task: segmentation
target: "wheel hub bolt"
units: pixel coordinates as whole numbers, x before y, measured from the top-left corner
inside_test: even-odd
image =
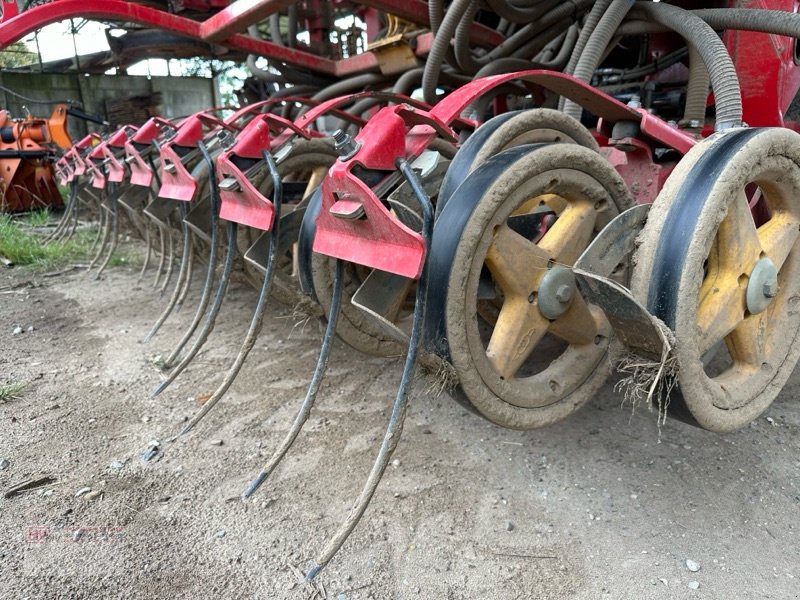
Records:
[[[558,287],[555,294],[555,298],[560,302],[566,304],[572,299],[573,291],[571,286],[565,284]]]

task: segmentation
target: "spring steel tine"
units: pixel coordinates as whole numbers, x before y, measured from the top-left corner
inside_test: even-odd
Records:
[[[150,260],[152,251],[151,242],[151,225],[149,219],[145,219],[145,245],[146,249],[142,267],[139,274],[137,281],[139,282],[143,279],[145,271],[146,271],[149,265]]]
[[[337,259],[335,268],[332,297],[325,334],[313,376],[305,397],[297,413],[289,431],[278,448],[263,468],[242,495],[244,499],[250,497],[264,482],[275,469],[293,444],[309,416],[326,370],[332,344],[335,337],[335,332],[340,310],[344,261]]]
[[[273,182],[273,225],[270,235],[270,247],[266,270],[255,309],[245,338],[233,364],[222,382],[194,417],[184,425],[179,435],[188,433],[219,401],[227,391],[240,371],[262,328],[264,310],[266,305],[274,275],[275,265],[277,260],[280,230],[280,215],[283,193],[282,182],[274,159],[267,151],[263,151],[263,157],[266,163]]]
[[[48,243],[55,240],[68,225],[71,219],[72,214],[77,196],[76,191],[75,178],[70,184],[69,203],[65,211],[56,227],[49,235],[44,238],[43,242]]]
[[[207,269],[201,295],[200,301],[191,324],[181,340],[165,362],[166,367],[171,366],[186,344],[191,338],[202,320],[211,297],[219,243],[218,228],[218,210],[217,201],[214,195],[214,188],[209,185],[209,192],[211,196],[210,206],[211,216],[211,236]]]
[[[327,543],[306,576],[306,581],[311,581],[328,563],[345,542],[362,517],[398,443],[407,409],[409,388],[412,383],[425,313],[429,256],[426,252],[423,268],[418,282],[410,341],[403,372],[389,422],[378,454],[360,495],[349,514],[336,533]],[[421,205],[423,216],[423,229],[422,233],[426,249],[430,249],[433,226],[433,208],[419,180],[406,160],[400,158],[396,164],[405,177]]]
[[[163,295],[171,279],[174,267],[174,240],[173,231],[170,229],[168,237],[168,254],[166,270],[166,275],[159,291]]]
[[[158,287],[161,277],[166,255],[166,235],[169,235],[169,231],[163,223],[160,222],[157,224],[159,236],[159,262],[157,266],[154,280],[151,286],[154,289]]]
[[[100,203],[100,214],[103,216],[105,223],[103,230],[103,236],[99,247],[95,255],[88,266],[87,271],[92,269],[96,265],[103,255],[111,237],[113,226],[113,220],[110,214],[107,214],[106,210],[102,205],[102,200]],[[107,195],[106,190],[103,195]]]
[[[171,313],[177,303],[183,288],[183,282],[187,275],[192,245],[191,242],[191,237],[188,232],[188,225],[183,221],[188,211],[186,203],[180,203],[180,209],[182,220],[183,248],[180,268],[173,292],[167,306],[149,332],[144,338],[143,342],[149,342],[166,320]]]
[[[94,240],[93,241],[89,252],[94,252],[100,242],[101,242],[103,234],[105,233],[105,215],[102,208],[101,204],[97,198],[92,195],[92,199],[95,201],[99,221],[98,224],[98,230]]]
[[[190,363],[202,347],[214,328],[216,319],[221,307],[230,277],[235,256],[237,252],[236,247],[237,224],[233,222],[227,222],[227,246],[221,275],[215,295],[204,324],[193,345],[169,374],[166,380],[156,387],[151,394],[152,397],[158,395],[171,384]]]
[[[230,220],[227,224],[227,246],[223,266],[215,296],[207,314],[205,322],[192,347],[181,360],[179,364],[173,368],[166,380],[154,389],[151,395],[156,396],[169,386],[188,365],[202,347],[214,328],[216,318],[220,310],[231,274],[234,260],[237,253],[237,223]],[[212,209],[218,216],[219,206],[219,200],[215,165],[205,145],[201,142],[199,143],[204,159],[209,163],[209,180],[212,196]]]
[[[98,280],[103,272],[110,262],[117,247],[119,236],[119,216],[118,195],[119,189],[116,183],[108,183],[111,188],[111,192],[109,196],[111,203],[111,211],[112,233],[110,242],[106,257],[95,275],[95,280]]]
[[[193,238],[190,231],[189,234],[189,244],[187,272],[186,273],[184,283],[177,301],[177,308],[179,309],[182,307],[191,285],[193,277],[194,255]]]
[[[70,204],[72,205],[73,219],[71,230],[66,239],[70,239],[75,235],[79,223],[80,203],[77,197],[77,182],[74,178],[70,186],[70,193],[71,199]]]

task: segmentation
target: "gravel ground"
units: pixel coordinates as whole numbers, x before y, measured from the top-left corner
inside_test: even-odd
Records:
[[[166,302],[130,267],[117,267],[98,281],[77,271],[48,279],[10,268],[0,273],[0,380],[29,383],[19,396],[0,404],[0,491],[29,479],[52,478],[51,484],[0,500],[0,598],[260,598],[401,599],[800,598],[800,409],[797,373],[765,415],[739,433],[718,436],[669,419],[658,432],[656,412],[622,406],[611,384],[571,419],[540,431],[506,431],[465,410],[446,395],[434,397],[423,378],[417,382],[399,449],[359,527],[312,588],[298,577],[347,514],[372,463],[400,374],[402,361],[367,358],[336,342],[317,408],[286,461],[250,501],[240,501],[240,494],[284,434],[310,378],[323,329],[315,322],[297,323],[290,311],[273,305],[252,356],[224,401],[189,435],[173,444],[165,442],[218,383],[244,335],[256,292],[242,284],[233,285],[213,336],[190,368],[158,398],[148,394],[163,376],[150,359],[173,348],[191,318],[192,305],[173,315],[152,343],[140,343]],[[140,457],[151,439],[163,440],[159,460],[147,463]]]

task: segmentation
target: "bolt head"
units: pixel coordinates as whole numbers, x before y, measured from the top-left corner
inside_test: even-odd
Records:
[[[778,291],[778,287],[777,282],[773,283],[774,282],[764,283],[762,290],[764,297],[769,298],[776,298]]]
[[[555,298],[561,303],[568,303],[572,299],[573,291],[572,287],[568,285],[564,284],[558,287],[555,294]]]

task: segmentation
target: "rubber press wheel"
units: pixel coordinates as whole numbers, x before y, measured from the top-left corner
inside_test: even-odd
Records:
[[[454,194],[437,222],[431,252],[431,268],[428,313],[431,325],[426,333],[426,345],[452,362],[465,395],[478,411],[495,423],[520,430],[541,427],[566,417],[585,403],[605,381],[609,371],[607,354],[612,330],[600,308],[588,305],[573,287],[559,316],[545,309],[542,293],[552,289],[552,275],[565,273],[603,226],[633,202],[625,184],[613,168],[596,152],[574,144],[523,145],[499,153],[474,170]]]
[[[680,395],[671,399],[669,411],[706,429],[722,432],[738,429],[762,413],[777,396],[800,358],[800,260],[797,241],[800,234],[800,135],[787,129],[743,129],[715,135],[694,147],[679,164],[655,202],[642,236],[631,289],[674,332]]]
[[[455,190],[469,173],[482,164],[492,156],[506,149],[524,144],[539,143],[574,143],[599,152],[599,146],[588,130],[579,121],[559,111],[545,108],[537,108],[523,111],[516,111],[499,115],[489,120],[477,129],[461,147],[453,160],[443,181],[436,207],[436,216],[441,213]]]
[[[503,114],[491,119],[479,127],[459,149],[449,166],[439,186],[425,182],[426,188],[434,200],[437,219],[467,175],[494,155],[508,148],[536,142],[562,143],[577,144],[597,153],[598,145],[587,129],[572,117],[551,109],[538,108]],[[359,310],[351,306],[349,300],[371,271],[366,268],[348,263],[346,267],[342,313],[337,331],[338,335],[351,346],[365,353],[382,356],[397,356],[405,352],[405,347],[376,326]],[[318,298],[326,311],[329,305],[334,261],[328,257],[313,255],[313,279]],[[414,285],[408,285],[405,305],[396,324],[402,329],[409,329],[414,300]]]

